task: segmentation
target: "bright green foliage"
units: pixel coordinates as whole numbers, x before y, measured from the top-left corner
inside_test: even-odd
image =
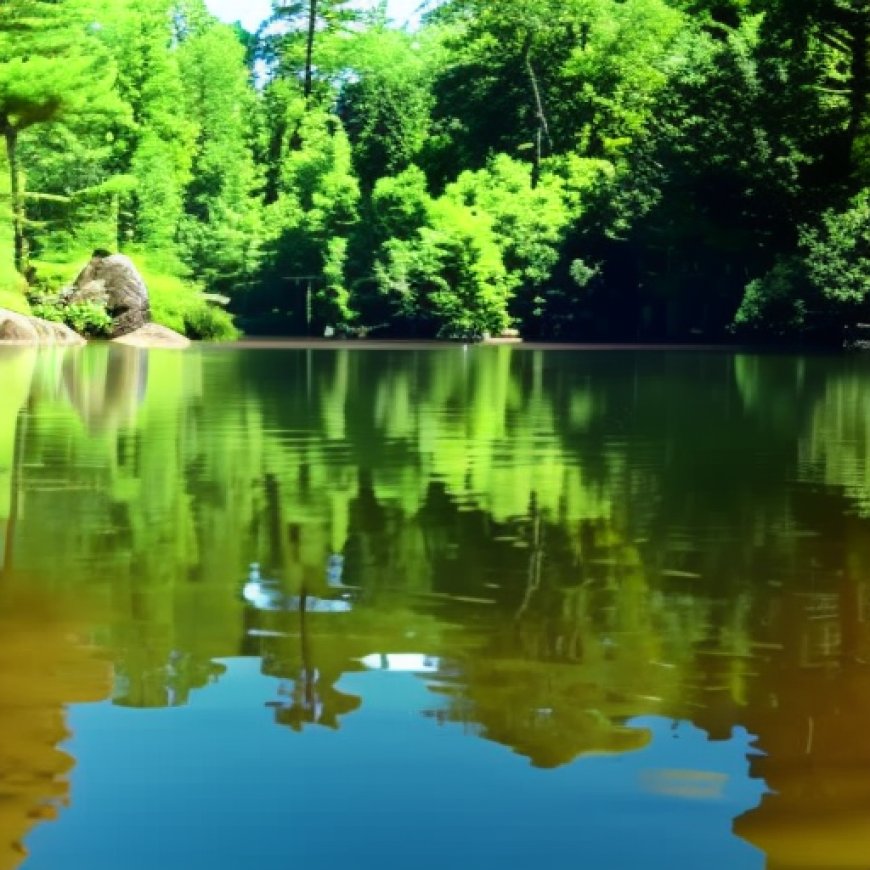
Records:
[[[558,259],[557,247],[570,220],[570,216],[560,192],[558,180],[551,176],[546,184],[531,188],[531,168],[505,155],[498,155],[484,171],[462,173],[457,180],[446,189],[445,196],[459,206],[470,210],[483,212],[492,218],[493,231],[499,241],[506,267],[513,282],[541,283],[549,277]]]
[[[354,143],[355,165],[360,177],[370,183],[379,178],[394,174],[408,167],[423,146],[428,124],[428,115],[425,95],[414,82],[397,78],[379,78],[371,76],[343,88],[343,113],[347,118],[348,129]]]
[[[188,279],[180,278],[173,274],[168,274],[159,262],[153,263],[147,258],[133,257],[149,290],[149,297],[152,316],[155,322],[165,325],[191,338],[219,341],[226,341],[237,337],[238,333],[230,316],[223,310],[208,303],[202,294],[202,288]]]
[[[110,335],[113,322],[105,307],[93,301],[85,301],[66,305],[47,303],[38,303],[31,306],[33,315],[46,320],[65,324],[80,334],[89,338],[105,338]]]
[[[0,6],[0,136],[4,137],[10,182],[9,195],[13,228],[13,260],[17,269],[24,270],[27,258],[25,231],[27,221],[25,181],[19,150],[20,136],[35,127],[85,116],[98,117],[120,113],[121,105],[112,89],[114,82],[114,67],[94,36],[93,6],[86,2],[35,0],[8,0]]]
[[[358,222],[359,185],[352,170],[350,145],[338,119],[321,110],[308,110],[300,96],[286,106],[286,128],[296,130],[293,141],[284,142],[281,155],[277,200],[266,208],[264,222],[267,229],[265,248],[267,274],[263,289],[254,293],[248,304],[261,309],[267,306],[284,315],[295,319],[294,327],[322,331],[324,326],[348,321],[354,316],[348,305],[345,270],[346,240]]]
[[[188,116],[197,122],[197,141],[185,196],[185,212],[180,225],[181,255],[200,277],[214,288],[231,291],[235,283],[248,277],[257,262],[261,229],[259,224],[258,179],[251,146],[251,119],[257,111],[256,100],[250,88],[249,75],[244,63],[245,49],[232,28],[206,19],[203,25],[192,30],[179,49]]]
[[[113,249],[117,247],[121,200],[130,196],[132,178],[110,174],[109,166],[113,158],[117,141],[114,134],[114,124],[106,120],[85,119],[78,122],[52,125],[45,128],[39,137],[26,137],[21,144],[22,161],[31,168],[27,174],[28,186],[44,193],[39,196],[28,196],[29,236],[33,259],[67,260],[72,252],[82,256],[97,248]]]
[[[130,103],[137,125],[123,134],[116,150],[118,167],[133,183],[121,196],[120,231],[121,242],[160,256],[167,264],[177,260],[214,290],[226,293],[247,282],[257,262],[260,233],[259,176],[253,162],[254,119],[258,113],[246,63],[246,50],[234,29],[216,22],[207,12],[203,0],[124,0],[103,36],[118,58],[120,70],[119,90]]]
[[[460,14],[451,44],[459,62],[446,68],[435,88],[439,103],[437,113],[448,137],[444,147],[464,163],[482,162],[492,149],[533,156],[536,147],[534,139],[541,125],[534,89],[539,92],[545,123],[541,132],[543,153],[563,152],[574,149],[591,156],[606,156],[644,130],[656,97],[666,83],[674,46],[685,19],[662,0],[573,0],[569,2],[518,0],[495,4],[475,0],[458,0],[451,4]]]
[[[351,0],[273,0],[273,14],[266,24],[261,53],[270,64],[276,76],[282,78],[294,77],[300,80],[302,93],[307,101],[312,95],[316,84],[328,94],[329,75],[338,71],[333,56],[333,36],[344,34],[359,17],[359,13],[352,8]]]
[[[125,241],[167,253],[174,249],[184,211],[186,187],[191,180],[195,145],[198,133],[196,121],[185,110],[187,102],[178,53],[172,49],[174,30],[171,0],[122,0],[114,12],[114,20],[105,37],[117,59],[119,67],[119,90],[132,109],[135,126],[125,142],[129,172],[135,179],[135,191],[124,233]]]
[[[436,200],[427,195],[424,174],[414,167],[393,178],[382,179],[374,188],[372,203],[375,233],[383,242],[382,254],[375,266],[381,292],[410,327],[424,334],[465,337],[499,332],[511,324],[510,310],[516,299],[522,313],[525,306],[536,304],[538,318],[544,313],[550,292],[544,288],[559,260],[559,249],[568,229],[582,215],[584,199],[609,170],[608,164],[574,157],[548,165],[538,185],[533,187],[531,166],[500,154],[483,170],[462,173]]]
[[[23,294],[18,291],[5,289],[0,289],[0,308],[23,314],[31,314],[31,308]]]
[[[851,201],[845,210],[831,209],[823,213],[818,224],[801,228],[798,255],[780,262],[765,276],[750,283],[735,319],[736,326],[767,332],[795,334],[804,331],[841,336],[845,325],[864,318],[870,298],[870,194],[866,191]]]
[[[341,124],[334,118],[323,112],[306,112],[298,118],[298,133],[299,147],[288,148],[281,162],[281,194],[301,210],[313,236],[326,236],[345,231],[356,222],[356,209],[359,196],[358,185],[352,171],[350,146]],[[299,103],[290,109],[302,110]]]
[[[823,298],[839,306],[859,306],[870,301],[870,190],[865,190],[853,200],[845,210],[829,210],[824,213],[818,226],[806,229],[801,235],[800,246],[803,253],[809,280]]]
[[[416,237],[406,241],[394,239],[384,244],[383,257],[377,267],[380,290],[394,307],[396,317],[407,322],[407,328],[424,335],[436,335],[443,338],[475,338],[487,333],[498,333],[509,324],[508,308],[510,283],[495,236],[492,218],[483,212],[468,209],[446,196],[430,204],[429,224],[419,229]]]
[[[246,282],[256,265],[259,240],[258,174],[253,163],[251,119],[256,116],[256,97],[250,85],[244,49],[236,31],[214,21],[200,0],[122,0],[99,9],[79,4],[78,11],[89,20],[89,35],[81,42],[102,66],[109,90],[103,97],[77,86],[78,99],[95,103],[63,111],[39,138],[23,139],[18,150],[23,162],[32,168],[27,181],[41,193],[28,195],[29,211],[28,237],[40,260],[34,279],[44,285],[63,282],[52,278],[53,271],[74,272],[94,248],[145,250],[151,264],[158,264],[155,311],[157,319],[195,336],[226,337],[235,333],[228,316],[189,291],[188,271],[213,290],[225,293]],[[166,297],[167,282],[179,300]]]
[[[11,218],[11,211],[8,207],[9,185],[9,175],[6,160],[0,156],[0,307],[22,313],[28,313],[29,307],[23,292],[27,283],[13,265],[13,228]]]
[[[353,320],[355,314],[350,305],[350,295],[346,285],[347,239],[342,237],[334,237],[328,240],[323,263],[323,283],[315,293],[313,301],[317,316],[328,323],[345,324]]]
[[[870,5],[858,0],[444,0],[415,33],[393,28],[381,2],[364,12],[347,0],[275,0],[272,18],[255,35],[216,22],[202,0],[10,0],[0,5],[0,126],[9,156],[0,164],[0,289],[21,308],[19,273],[32,250],[31,285],[53,286],[98,247],[141,254],[156,273],[155,309],[165,322],[194,335],[231,335],[230,318],[204,301],[199,288],[219,294],[251,329],[321,335],[327,327],[364,333],[379,327],[394,335],[478,336],[516,325],[529,338],[727,338],[732,326],[760,337],[805,334],[833,340],[848,322],[870,319],[866,234],[870,143]]]
[[[108,103],[117,104],[111,90],[115,73],[94,35],[95,9],[93,3],[65,0],[6,0],[0,8],[0,116],[4,134],[10,129],[20,132],[34,126],[83,113],[97,115],[106,109]]]
[[[424,173],[418,167],[411,167],[395,176],[379,179],[372,194],[372,204],[375,228],[378,236],[382,241],[392,238],[406,240],[414,236],[417,231],[428,222],[431,202]]]
[[[564,65],[565,80],[559,88],[577,95],[571,101],[587,120],[579,132],[579,141],[598,153],[609,154],[624,141],[632,139],[645,131],[658,95],[667,83],[679,44],[678,40],[685,27],[685,18],[661,0],[628,0],[624,2],[575,3],[582,11],[579,16],[581,33]]]
[[[344,50],[356,78],[342,86],[338,108],[353,146],[354,166],[365,189],[371,189],[378,179],[400,173],[419,157],[426,145],[430,124],[432,71],[439,52],[431,39],[423,43],[411,35],[381,26],[357,34]]]

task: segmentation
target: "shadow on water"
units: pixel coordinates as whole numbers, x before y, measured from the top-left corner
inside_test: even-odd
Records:
[[[257,702],[272,722],[315,740],[321,731],[365,754],[352,735],[381,710],[377,686],[420,684],[403,715],[506,747],[554,777],[577,760],[639,758],[634,790],[664,800],[718,802],[726,827],[767,852],[771,867],[857,866],[870,851],[865,821],[870,810],[870,759],[863,736],[870,725],[870,476],[866,362],[859,358],[642,353],[551,354],[496,348],[360,352],[317,350],[172,354],[96,346],[82,351],[2,352],[0,363],[0,613],[22,650],[0,663],[0,707],[30,709],[45,728],[32,730],[30,718],[2,717],[10,746],[34,733],[33,753],[0,768],[0,783],[32,781],[13,802],[0,802],[0,846],[19,843],[41,811],[68,798],[70,757],[55,747],[64,734],[64,706],[104,698],[117,708],[195,708],[232,676],[235,656],[254,660],[268,695]],[[45,695],[35,672],[58,674]],[[251,563],[269,583],[252,591]],[[37,672],[15,666],[29,656]]]

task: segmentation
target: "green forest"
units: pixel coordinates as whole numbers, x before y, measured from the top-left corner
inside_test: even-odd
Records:
[[[0,306],[52,317],[57,292],[71,282],[94,250],[119,250],[131,256],[147,279],[155,320],[195,338],[220,339],[244,333],[472,339],[518,333],[524,338],[566,340],[778,340],[840,343],[870,312],[870,0],[451,0],[429,4],[420,28],[396,27],[383,5],[362,12],[349,0],[275,0],[271,17],[254,33],[218,21],[199,0],[2,0],[0,12]],[[98,322],[100,312],[78,311],[73,316]]]

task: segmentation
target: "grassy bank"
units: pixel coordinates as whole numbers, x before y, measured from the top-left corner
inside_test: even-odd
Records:
[[[26,284],[23,278],[15,269],[13,265],[13,245],[11,223],[2,219],[4,213],[0,209],[0,307],[20,313],[29,313],[29,305],[24,294]],[[0,198],[4,192],[4,185],[0,180]],[[0,176],[2,178],[4,166],[0,162]]]
[[[21,291],[3,283],[2,278],[0,278],[0,308],[23,314],[30,314],[30,307],[26,298]]]

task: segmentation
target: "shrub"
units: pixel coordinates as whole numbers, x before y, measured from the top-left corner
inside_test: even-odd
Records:
[[[138,256],[133,253],[132,257],[148,288],[153,321],[194,339],[224,341],[235,339],[239,334],[230,315],[222,309],[210,304],[195,281],[172,273],[172,264],[158,259],[154,256]]]
[[[184,334],[191,338],[209,341],[229,341],[238,337],[239,333],[229,313],[204,301],[184,311]]]
[[[752,281],[746,286],[743,299],[735,315],[733,326],[736,332],[771,334],[782,336],[799,333],[806,328],[807,312],[805,280],[801,261],[794,258],[778,262],[766,275]]]
[[[31,307],[31,312],[34,316],[47,321],[58,323],[64,323],[64,318],[61,306],[50,302],[40,301],[34,301]]]
[[[78,333],[89,338],[106,338],[111,334],[112,320],[104,306],[92,301],[79,302],[68,305],[51,301],[42,300],[34,303],[31,307],[33,315],[42,319],[53,322],[63,323]]]
[[[82,335],[93,338],[101,338],[108,337],[111,333],[113,322],[111,317],[103,306],[95,302],[85,301],[66,305],[64,310],[65,316],[64,321],[70,328]]]

